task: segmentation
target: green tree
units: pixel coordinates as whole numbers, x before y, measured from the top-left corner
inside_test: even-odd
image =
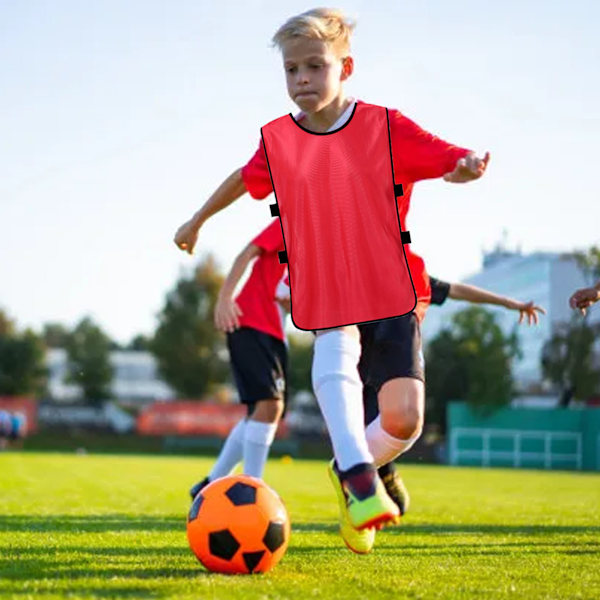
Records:
[[[50,348],[65,348],[69,334],[68,328],[61,324],[52,322],[53,323],[46,323],[43,327],[42,336],[47,347]]]
[[[0,310],[0,395],[39,395],[43,391],[47,373],[44,363],[45,347],[42,339],[29,329],[18,331],[14,322],[4,313]]]
[[[588,250],[575,252],[568,256],[572,256],[583,271],[588,280],[588,284],[595,283],[600,277],[600,247],[596,246],[591,246]]]
[[[109,398],[111,394],[111,384],[113,376],[113,368],[110,361],[111,340],[89,317],[82,319],[72,332],[68,336],[66,344],[67,360],[67,374],[66,381],[77,385],[81,388],[84,399],[89,403],[96,405]]]
[[[137,334],[139,335],[134,336],[126,347],[127,350],[138,351],[150,351],[152,342],[151,338],[146,336],[142,334]]]
[[[442,330],[430,343],[427,350],[427,379],[428,417],[430,421],[440,423],[445,430],[445,416],[447,403],[451,400],[466,400],[476,411],[486,414],[510,403],[514,391],[511,370],[511,360],[519,354],[517,337],[514,331],[506,337],[492,313],[480,307],[471,307],[453,315],[451,328]]]
[[[230,379],[229,367],[226,358],[224,334],[215,328],[213,315],[219,291],[225,278],[219,271],[213,257],[210,254],[200,262],[192,275],[180,278],[173,289],[167,296],[165,304],[159,315],[159,324],[151,344],[151,350],[157,359],[159,371],[166,382],[179,394],[187,398],[199,398]]]
[[[600,327],[589,326],[587,320],[575,315],[570,323],[562,324],[556,328],[551,338],[545,343],[542,353],[542,369],[545,377],[557,386],[561,391],[560,406],[567,406],[573,397],[584,399],[598,393],[600,389],[600,371],[594,365],[594,355],[593,348],[595,340],[600,333]]]

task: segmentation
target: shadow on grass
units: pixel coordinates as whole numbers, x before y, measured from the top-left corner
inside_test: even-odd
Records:
[[[101,548],[93,546],[61,544],[47,547],[13,546],[4,549],[0,561],[0,579],[11,581],[31,581],[48,582],[48,592],[57,586],[51,582],[73,581],[73,588],[88,594],[99,578],[108,581],[116,578],[140,580],[169,580],[175,578],[190,579],[210,575],[195,558],[187,546],[175,547],[168,545],[148,547],[144,546],[113,548]],[[108,587],[105,594],[114,596],[114,588]]]
[[[600,533],[600,526],[580,526],[530,525],[508,525],[448,524],[407,524],[403,523],[399,526],[387,528],[383,531],[392,535],[402,536],[417,535],[431,535],[435,536],[444,535],[493,535],[503,536],[510,535],[533,536],[544,536],[556,534],[562,535],[588,533]],[[328,523],[294,522],[292,526],[292,532],[320,532],[337,533],[338,529],[337,523]]]
[[[401,526],[387,529],[385,531],[394,535],[459,535],[463,534],[476,535],[480,534],[505,536],[510,535],[533,536],[544,536],[556,534],[565,535],[587,533],[600,533],[600,526],[541,525],[509,524],[496,525],[482,524],[462,524],[458,523],[446,524],[403,524]]]
[[[0,516],[0,532],[68,532],[77,533],[137,531],[185,531],[186,523],[184,514],[180,517],[170,516],[134,516],[123,514],[107,514],[105,515],[59,515],[43,516],[37,515],[25,516],[21,515],[5,516]]]

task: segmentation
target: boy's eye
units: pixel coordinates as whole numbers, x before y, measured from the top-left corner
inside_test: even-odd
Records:
[[[322,67],[322,65],[320,64],[314,64],[309,66],[312,68],[317,69]]]
[[[289,67],[285,70],[289,73],[294,72],[296,69],[296,67]]]

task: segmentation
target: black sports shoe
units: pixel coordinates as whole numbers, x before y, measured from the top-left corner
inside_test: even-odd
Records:
[[[210,483],[208,476],[201,481],[195,484],[189,491],[192,501],[194,500],[199,492]]]
[[[388,494],[399,508],[401,516],[405,514],[409,507],[410,501],[410,497],[407,489],[402,479],[397,472],[393,463],[389,463],[378,468],[378,473],[383,483]]]

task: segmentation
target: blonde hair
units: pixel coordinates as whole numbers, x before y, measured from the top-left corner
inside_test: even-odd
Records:
[[[356,25],[355,21],[351,20],[340,9],[322,8],[315,8],[290,18],[278,29],[272,39],[272,45],[282,50],[284,42],[297,37],[304,37],[321,40],[328,44],[341,56],[347,55],[350,50],[350,38]]]

